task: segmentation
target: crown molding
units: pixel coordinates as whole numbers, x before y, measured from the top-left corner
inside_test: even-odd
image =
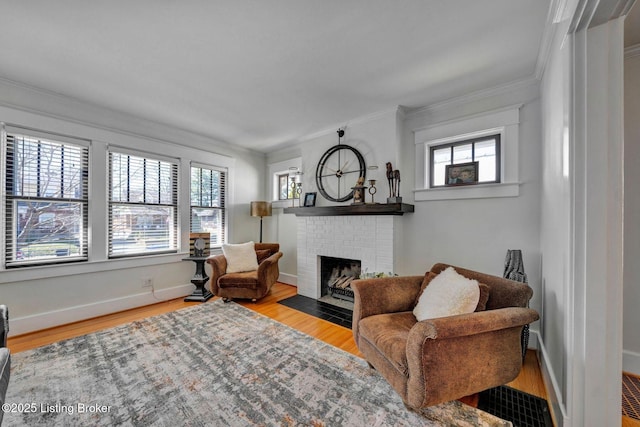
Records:
[[[160,122],[125,113],[49,90],[14,81],[0,76],[0,93],[5,96],[0,96],[0,106],[42,116],[116,133],[193,149],[205,150],[211,152],[217,148],[221,156],[230,157],[229,150],[233,153],[243,153],[253,155],[266,155],[264,153],[239,146],[218,139],[212,136]],[[190,145],[176,141],[197,139],[202,142]],[[159,130],[154,133],[146,133],[142,128]],[[15,101],[23,98],[33,102],[27,103],[20,103]]]
[[[539,85],[539,79],[533,76],[527,78],[510,82],[505,84],[469,93],[464,95],[440,102],[415,109],[412,109],[406,112],[407,118],[419,116],[436,111],[459,107],[471,102],[505,94]]]

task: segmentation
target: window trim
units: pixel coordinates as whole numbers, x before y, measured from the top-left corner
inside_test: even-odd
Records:
[[[519,175],[519,111],[523,104],[517,104],[479,114],[463,117],[434,124],[428,127],[413,130],[416,156],[414,198],[416,202],[426,201],[504,197],[519,197],[520,186]],[[500,157],[501,183],[484,183],[466,186],[460,186],[430,187],[431,168],[428,160],[430,147],[492,134],[500,133]]]
[[[217,249],[221,248],[223,244],[227,243],[228,239],[228,212],[227,203],[229,175],[229,168],[210,165],[194,162],[190,162],[188,174],[189,176],[189,191],[187,196],[189,201],[189,233],[192,233],[192,210],[194,207],[199,208],[206,208],[219,209],[222,213],[222,232],[221,241],[217,244],[210,243],[210,249]],[[196,205],[191,205],[191,178],[192,168],[206,169],[223,174],[223,184],[221,192],[221,207],[212,207]]]
[[[0,136],[1,144],[0,151],[2,180],[0,184],[3,188],[2,207],[0,211],[4,219],[1,228],[2,232],[1,245],[4,255],[2,261],[4,271],[34,267],[50,267],[63,264],[78,263],[86,263],[89,259],[89,252],[90,194],[90,168],[91,162],[90,158],[91,140],[35,129],[29,127],[0,122]],[[50,197],[45,195],[29,196],[23,196],[11,195],[6,191],[7,187],[8,159],[7,155],[8,145],[7,138],[9,134],[22,136],[54,143],[72,146],[81,150],[79,159],[81,163],[80,170],[82,176],[80,184],[83,194],[81,198]],[[75,203],[79,203],[81,209],[80,220],[82,228],[80,239],[82,246],[82,252],[76,256],[50,258],[39,260],[9,260],[8,255],[9,250],[17,251],[16,247],[8,248],[7,233],[12,233],[15,226],[16,217],[13,211],[11,217],[8,216],[8,205],[14,201],[49,201]],[[8,219],[13,220],[9,230]]]
[[[107,190],[107,221],[106,225],[107,241],[107,258],[111,260],[136,257],[144,257],[167,254],[174,254],[179,252],[180,248],[179,203],[180,191],[179,187],[180,165],[180,160],[160,155],[150,154],[141,150],[133,150],[116,146],[109,146],[107,149],[107,176],[106,180]],[[146,206],[152,205],[170,207],[173,209],[173,217],[172,221],[173,229],[172,238],[170,234],[170,243],[173,243],[173,247],[166,250],[120,254],[114,254],[112,251],[112,241],[113,237],[112,224],[112,203],[119,205]],[[112,154],[117,154],[141,158],[145,160],[149,160],[165,162],[171,165],[171,175],[173,179],[171,184],[172,194],[172,202],[168,204],[160,201],[157,203],[149,203],[114,201],[112,199]]]
[[[303,172],[302,163],[302,157],[296,157],[291,159],[275,163],[268,164],[268,175],[271,179],[270,180],[269,196],[271,199],[273,208],[284,208],[292,206],[292,200],[296,200],[298,198],[292,199],[279,199],[279,184],[278,175],[291,174],[291,170],[295,167],[298,171]],[[304,174],[300,176],[304,179]],[[303,189],[305,184],[303,180]]]
[[[457,140],[440,144],[433,144],[429,146],[429,167],[430,171],[429,176],[429,188],[438,188],[447,187],[447,185],[434,185],[435,173],[433,166],[434,162],[435,151],[441,149],[450,147],[452,151],[452,159],[453,157],[453,147],[471,144],[472,146],[472,161],[476,161],[475,154],[475,144],[491,140],[495,140],[496,156],[496,166],[495,175],[496,179],[493,181],[482,181],[477,184],[493,184],[501,182],[501,173],[502,169],[501,160],[501,146],[502,132],[496,129],[495,133],[490,130],[480,133],[476,136],[467,139]]]

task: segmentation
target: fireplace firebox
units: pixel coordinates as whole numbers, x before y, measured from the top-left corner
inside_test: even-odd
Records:
[[[361,261],[350,259],[320,256],[320,279],[321,295],[330,295],[335,298],[353,302],[354,300],[354,295],[350,285],[352,281],[360,277],[361,269]]]

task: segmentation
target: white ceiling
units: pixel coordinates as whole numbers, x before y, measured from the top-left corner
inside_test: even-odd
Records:
[[[177,1],[139,0],[134,1],[34,0],[3,2],[0,77],[143,118],[161,122],[226,142],[264,152],[308,135],[346,124],[345,120],[355,119],[400,105],[412,108],[534,76],[550,0],[199,0]]]

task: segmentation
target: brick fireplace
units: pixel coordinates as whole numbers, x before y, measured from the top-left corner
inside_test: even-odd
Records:
[[[396,247],[401,237],[401,216],[387,215],[352,215],[348,216],[297,216],[297,278],[298,294],[317,299],[322,296],[321,281],[321,257],[328,257],[341,258],[361,261],[361,272],[394,272]]]

